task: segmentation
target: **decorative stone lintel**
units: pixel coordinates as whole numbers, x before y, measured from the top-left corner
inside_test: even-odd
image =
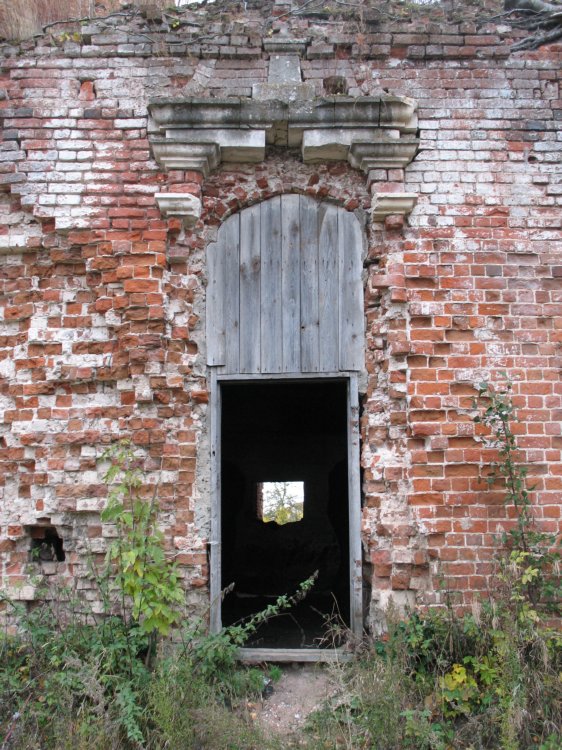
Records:
[[[412,211],[417,201],[418,196],[414,193],[397,192],[387,193],[375,193],[373,195],[371,207],[372,213],[372,220],[375,222],[383,222],[387,216],[396,215],[406,216]]]
[[[374,169],[384,169],[403,168],[412,161],[416,154],[419,143],[417,139],[407,138],[401,139],[399,132],[381,134],[378,130],[365,128],[361,129],[343,128],[322,129],[318,128],[307,130],[303,133],[302,146],[302,154],[304,163],[312,163],[322,161],[348,160],[351,166],[367,174]]]
[[[266,144],[300,148],[305,162],[349,160],[350,165],[367,173],[374,169],[404,168],[416,155],[419,143],[415,135],[417,128],[416,104],[412,99],[384,94],[379,97],[348,97],[342,96],[288,99],[248,99],[232,97],[224,100],[212,99],[157,100],[151,103],[150,139],[156,161],[166,169],[194,169],[206,176],[223,161],[256,163],[264,160]],[[294,84],[297,88],[307,84]]]
[[[317,97],[313,99],[289,101],[269,99],[265,101],[234,97],[222,99],[160,99],[152,101],[149,107],[152,120],[151,133],[173,138],[173,130],[207,128],[213,129],[236,128],[267,129],[284,124],[285,129],[290,128],[297,131],[302,129],[331,127],[354,128],[360,127],[397,130],[402,134],[415,134],[417,130],[416,103],[412,99],[385,94],[378,97],[353,97],[339,96]]]
[[[201,216],[202,206],[201,201],[194,195],[187,193],[156,193],[154,197],[163,216],[174,216],[182,218],[185,227],[188,228],[194,226]]]
[[[154,156],[158,163],[168,169],[194,169],[201,172],[206,176],[219,165],[220,161],[243,163],[257,163],[265,159],[265,145],[266,139],[265,130],[231,129],[209,129],[175,130],[171,139],[157,138],[152,141]]]

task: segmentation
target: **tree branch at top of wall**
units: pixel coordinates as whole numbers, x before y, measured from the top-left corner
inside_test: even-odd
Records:
[[[499,0],[470,0],[462,10],[455,0],[436,2],[417,0],[407,3],[396,0],[332,0],[328,3],[318,0],[293,0],[289,10],[279,16],[263,15],[260,32],[264,35],[274,22],[281,23],[291,16],[315,17],[321,14],[325,24],[330,24],[352,16],[362,20],[369,14],[369,23],[400,22],[426,14],[438,22],[445,20],[459,21],[466,19],[481,24],[504,23],[529,33],[511,46],[511,51],[533,50],[562,38],[562,1],[550,2],[543,0],[504,0],[504,10],[496,15],[484,17],[478,15],[497,6]],[[173,7],[173,0],[107,0],[98,3],[88,2],[96,11],[93,15],[68,18],[72,10],[82,10],[87,0],[37,0],[37,5],[29,4],[27,0],[0,0],[0,39],[23,39],[49,32],[54,27],[91,21],[101,24],[109,22],[108,28],[113,28],[112,19],[120,15],[125,21],[141,16],[156,27],[147,29],[144,34],[148,41],[154,42],[153,35],[160,30],[159,24],[171,31],[179,30],[183,25],[205,27],[205,21],[219,20],[233,10],[243,15],[246,2],[234,0],[203,0],[199,3]],[[213,34],[203,34],[188,41],[193,45],[212,39]],[[177,44],[185,44],[185,39],[178,39]],[[258,9],[262,4],[256,0]]]
[[[513,27],[528,30],[532,33],[512,46],[512,51],[529,50],[534,50],[545,44],[553,43],[562,37],[562,4],[545,2],[541,0],[505,0],[504,8],[509,16],[509,22]]]

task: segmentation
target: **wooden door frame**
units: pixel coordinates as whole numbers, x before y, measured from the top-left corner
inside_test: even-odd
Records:
[[[221,514],[221,426],[222,410],[221,385],[233,382],[256,383],[320,381],[324,380],[345,381],[347,385],[347,452],[348,474],[349,543],[350,629],[355,636],[360,637],[363,630],[362,555],[361,538],[360,451],[358,384],[357,372],[309,373],[285,373],[262,375],[235,375],[218,373],[216,368],[210,368],[210,422],[211,520],[210,543],[210,628],[213,633],[219,632],[222,626],[221,613],[221,551],[222,537]],[[326,660],[326,654],[320,649],[244,649],[242,656],[249,660],[280,660],[303,661]]]

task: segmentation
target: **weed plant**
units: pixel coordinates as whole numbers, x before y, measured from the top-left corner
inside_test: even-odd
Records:
[[[28,611],[25,606],[0,594],[8,621],[17,622],[17,636],[6,630],[0,640],[0,750],[128,750],[132,748],[178,748],[208,750],[265,748],[265,741],[244,714],[245,704],[260,695],[269,678],[261,670],[242,668],[236,659],[238,649],[261,624],[302,598],[314,583],[314,576],[302,584],[293,596],[282,596],[265,610],[212,636],[206,633],[205,619],[190,621],[178,632],[183,594],[176,568],[166,556],[163,537],[158,529],[155,493],[147,499],[142,475],[129,444],[119,443],[104,455],[110,466],[104,478],[109,487],[108,500],[101,519],[114,525],[115,536],[102,567],[91,569],[105,610],[97,617],[82,604],[77,592],[59,587],[38,589],[44,599]],[[182,644],[162,640],[174,625]]]
[[[438,610],[411,612],[406,619],[389,610],[386,638],[364,642],[353,662],[332,666],[335,697],[311,717],[306,733],[292,738],[267,737],[252,723],[250,707],[279,670],[242,669],[236,660],[237,650],[263,621],[291,606],[314,584],[313,578],[303,583],[295,595],[283,597],[255,617],[208,636],[204,620],[190,620],[178,631],[181,612],[177,573],[168,560],[156,524],[157,509],[153,499],[144,499],[143,479],[127,446],[117,446],[108,456],[111,467],[105,479],[112,486],[104,519],[114,524],[118,535],[108,553],[105,568],[95,571],[106,612],[95,620],[71,591],[57,593],[66,601],[64,620],[48,598],[30,611],[16,602],[4,601],[19,625],[18,635],[5,634],[0,643],[0,750],[278,750],[299,747],[314,750],[557,750],[562,746],[561,635],[554,625],[559,622],[558,553],[553,536],[543,532],[536,521],[525,467],[521,465],[513,427],[515,416],[509,385],[502,391],[480,384],[477,422],[485,425],[498,458],[487,479],[503,488],[514,522],[498,540],[497,573],[489,600],[474,603],[471,613],[461,613],[450,605]],[[162,638],[174,627],[179,636],[174,644]]]
[[[498,539],[497,574],[489,601],[475,602],[471,613],[460,614],[449,603],[444,609],[412,613],[404,620],[388,612],[389,629],[385,639],[369,643],[358,659],[349,666],[337,667],[335,680],[339,687],[336,699],[311,718],[308,748],[335,748],[390,750],[499,750],[551,750],[562,747],[562,681],[562,635],[553,625],[560,622],[559,552],[555,537],[541,530],[533,515],[532,488],[527,488],[527,470],[521,463],[513,427],[515,416],[510,383],[498,390],[483,382],[477,388],[479,413],[474,422],[485,425],[489,435],[487,443],[498,455],[487,476],[488,484],[503,487],[506,504],[514,516],[514,523]]]

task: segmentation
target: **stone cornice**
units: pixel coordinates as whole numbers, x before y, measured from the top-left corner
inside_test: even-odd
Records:
[[[418,197],[416,193],[394,192],[376,192],[373,194],[371,207],[372,213],[372,220],[375,222],[383,222],[388,216],[395,215],[407,216],[413,209]]]
[[[365,126],[397,129],[404,133],[415,133],[417,129],[416,103],[412,99],[386,94],[376,97],[351,97],[341,96],[319,97],[311,101],[299,101],[287,102],[280,100],[258,101],[241,97],[215,98],[154,99],[148,107],[156,129],[161,132],[176,128],[225,127],[269,127],[275,122],[285,121],[291,127]]]
[[[348,160],[352,166],[365,172],[377,168],[403,168],[415,157],[418,147],[416,105],[411,99],[389,95],[377,97],[349,97],[339,96],[290,101],[271,99],[264,101],[240,98],[214,99],[159,99],[150,104],[150,139],[156,160],[166,169],[194,169],[205,176],[223,161],[243,163],[263,161],[266,144],[300,149],[304,162]]]
[[[278,36],[263,39],[263,48],[268,53],[298,54],[300,55],[304,54],[309,40],[305,39],[291,38],[279,35]]]
[[[200,217],[202,208],[201,202],[197,197],[187,193],[156,193],[154,197],[163,216],[171,216],[180,217],[187,228],[192,227]]]

